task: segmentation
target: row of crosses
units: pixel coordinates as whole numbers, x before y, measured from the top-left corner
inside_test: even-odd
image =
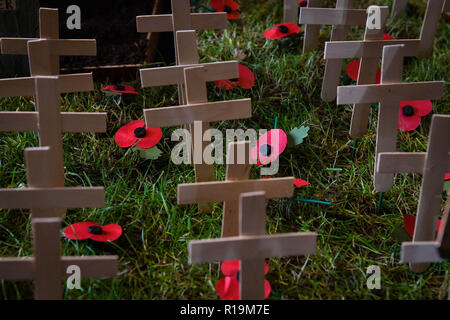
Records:
[[[74,265],[78,267],[82,278],[94,278],[115,277],[118,272],[118,256],[61,257],[61,243],[60,228],[68,208],[104,208],[105,198],[103,187],[65,187],[65,180],[62,135],[66,132],[86,133],[106,132],[106,113],[61,112],[60,95],[64,93],[94,91],[92,74],[81,74],[59,75],[59,57],[65,55],[96,55],[96,40],[73,40],[59,39],[58,9],[41,8],[39,13],[40,17],[40,38],[1,38],[1,54],[19,54],[28,55],[31,77],[7,79],[0,80],[0,97],[34,96],[35,112],[0,112],[0,131],[6,132],[19,131],[33,131],[39,134],[39,147],[25,149],[27,187],[14,189],[8,188],[0,189],[0,209],[29,209],[31,214],[33,246],[33,256],[25,258],[0,258],[0,280],[34,280],[34,295],[36,299],[61,299],[63,295],[63,279],[68,277],[67,268]]]
[[[293,177],[250,180],[249,175],[251,165],[250,152],[250,143],[241,141],[228,144],[226,175],[225,181],[215,181],[215,174],[213,165],[194,163],[196,183],[178,185],[178,204],[199,204],[200,211],[211,212],[211,202],[223,202],[222,238],[217,239],[191,241],[189,245],[190,263],[201,263],[232,259],[240,260],[241,265],[240,288],[240,299],[264,299],[264,259],[283,256],[313,254],[316,249],[316,233],[304,233],[284,234],[273,236],[265,235],[265,199],[292,197],[294,188]],[[172,14],[141,16],[137,16],[137,28],[139,32],[174,32],[176,59],[176,66],[144,69],[140,71],[142,87],[178,85],[179,106],[147,109],[144,112],[147,127],[161,127],[187,125],[190,129],[192,140],[196,142],[196,136],[210,128],[209,122],[228,120],[251,118],[251,99],[212,102],[208,102],[206,82],[239,78],[237,61],[207,63],[199,64],[196,31],[204,29],[226,29],[226,13],[208,13],[200,14],[190,13],[189,0],[172,0]],[[202,132],[195,132],[192,125],[196,121],[202,121]],[[194,155],[202,154],[207,144],[203,143],[201,152],[195,151],[199,144],[193,143]]]

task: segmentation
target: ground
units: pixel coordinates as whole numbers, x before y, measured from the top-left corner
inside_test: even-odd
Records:
[[[276,116],[278,121],[277,127],[288,131],[299,125],[311,126],[309,137],[299,147],[285,151],[280,159],[280,170],[277,176],[293,176],[310,181],[312,185],[295,190],[299,197],[329,201],[331,205],[314,204],[283,199],[269,200],[267,209],[268,234],[313,230],[319,234],[317,253],[308,257],[293,257],[269,260],[270,270],[266,277],[272,286],[271,299],[444,299],[450,280],[450,264],[434,264],[423,274],[412,273],[406,265],[399,263],[399,249],[403,238],[402,214],[416,214],[422,176],[397,174],[393,189],[384,194],[381,209],[377,212],[378,195],[372,183],[377,108],[372,108],[368,133],[358,141],[356,150],[352,153],[354,142],[348,135],[352,106],[340,106],[322,101],[320,95],[324,67],[323,46],[330,33],[330,27],[322,28],[320,49],[305,54],[301,53],[303,33],[286,41],[266,40],[261,33],[282,20],[282,0],[241,1],[242,21],[230,22],[224,32],[204,31],[199,33],[199,51],[202,62],[239,59],[256,74],[256,84],[251,91],[241,90],[225,92],[209,84],[209,100],[214,101],[247,97],[252,99],[253,116],[249,120],[217,122],[212,125],[222,131],[228,128],[273,128]],[[177,105],[176,87],[145,89],[140,97],[130,99],[120,105],[110,102],[100,90],[104,84],[96,83],[96,92],[64,95],[62,109],[66,111],[104,111],[108,113],[108,129],[106,134],[64,134],[66,185],[106,186],[106,206],[101,209],[69,210],[63,225],[90,220],[103,224],[119,223],[125,231],[117,242],[102,246],[62,239],[63,255],[88,255],[114,253],[120,256],[120,275],[113,280],[82,280],[82,290],[65,290],[65,299],[216,299],[215,282],[222,277],[218,263],[189,266],[187,245],[190,240],[220,237],[222,204],[216,203],[211,213],[199,213],[196,205],[176,205],[176,184],[195,181],[193,169],[189,165],[175,166],[170,161],[170,151],[175,144],[170,138],[173,128],[165,129],[159,147],[164,153],[160,159],[153,161],[140,158],[138,153],[116,147],[113,134],[124,124],[134,119],[143,119],[142,109]],[[0,137],[1,168],[0,173],[0,187],[16,188],[26,183],[23,148],[39,145],[36,133],[2,133]],[[448,40],[450,29],[442,16],[439,23],[432,57],[408,59],[404,72],[404,81],[431,81],[448,79]],[[0,215],[0,257],[32,255],[30,217],[26,211],[2,211]],[[425,9],[424,2],[410,1],[418,9],[388,23],[387,32],[396,38],[418,38]],[[426,151],[431,115],[425,117],[417,130],[398,134],[398,150],[411,152]],[[0,298],[5,299],[32,298],[32,282],[4,282],[0,282]],[[32,98],[0,99],[0,110],[21,111],[33,110]],[[366,270],[371,264],[381,267],[381,290],[369,290],[366,285]],[[433,102],[433,113],[450,114],[448,92],[443,98]],[[391,1],[355,1],[355,7],[364,8],[373,3],[391,5]],[[207,11],[207,1],[198,1],[193,11]],[[362,39],[361,29],[352,28],[351,39]],[[224,179],[225,166],[217,166],[217,180]],[[251,178],[259,178],[259,171],[253,167]],[[341,84],[352,83],[343,73]],[[331,7],[334,1],[324,1]]]

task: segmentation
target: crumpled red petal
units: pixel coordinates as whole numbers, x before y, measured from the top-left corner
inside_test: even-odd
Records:
[[[446,173],[444,179],[445,180],[450,180],[450,173]]]
[[[132,121],[126,125],[120,128],[115,135],[115,141],[118,146],[123,148],[132,146],[134,144],[139,140],[134,134],[134,130],[140,127],[145,127],[145,122],[141,120],[134,120]]]
[[[110,85],[103,88],[102,91],[109,91],[121,93],[126,93],[139,95],[139,94],[134,87],[127,85],[123,85],[125,89],[126,90],[116,90],[114,85]]]
[[[216,284],[216,291],[219,296],[222,300],[239,300],[239,283],[235,276],[226,276],[226,277],[219,279]]]
[[[287,23],[279,24],[275,25],[275,27],[265,31],[264,34],[265,37],[271,39],[277,39],[300,33],[301,29],[297,24],[288,22]],[[286,33],[281,33],[278,29],[279,25],[280,26],[283,25],[287,27],[289,31]]]
[[[68,226],[64,229],[64,233],[67,238],[73,240],[83,240],[88,239],[93,235],[89,233],[88,230],[90,226],[102,226],[99,224],[94,222],[90,222],[88,221],[86,222],[79,222]]]
[[[238,271],[239,271],[240,265],[240,261],[238,260],[230,260],[222,262],[221,266],[221,270],[224,275],[227,276],[235,276]]]
[[[147,127],[146,131],[147,133],[145,137],[140,140],[137,144],[138,147],[145,149],[150,148],[154,146],[161,140],[162,136],[162,130],[159,128],[152,128],[148,129]]]
[[[309,185],[311,184],[307,181],[300,179],[294,179],[294,186],[296,187],[300,187],[308,185]]]
[[[384,33],[383,36],[382,40],[394,40],[395,38],[390,35],[386,33]]]
[[[241,19],[241,13],[237,11],[232,11],[231,13],[227,13],[227,20],[237,20]]]

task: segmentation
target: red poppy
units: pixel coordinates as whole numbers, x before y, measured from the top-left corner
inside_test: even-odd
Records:
[[[239,7],[239,4],[231,0],[210,0],[210,6],[218,12],[226,12],[227,14],[227,19],[230,20],[236,20],[241,18],[241,14],[237,11]]]
[[[346,71],[347,75],[353,80],[357,82],[360,65],[360,60],[354,60],[350,62],[349,62],[346,67]],[[376,75],[375,84],[379,84],[381,81],[381,69],[378,69]],[[383,36],[383,40],[394,40],[394,39],[391,35],[384,33]]]
[[[307,7],[308,3],[308,1],[306,0],[298,0],[298,4],[297,2],[299,8],[303,7]]]
[[[75,223],[65,228],[64,233],[67,238],[73,240],[81,240],[90,239],[96,241],[102,242],[113,241],[119,238],[122,233],[122,229],[120,225],[114,224],[110,224],[103,226],[97,223],[93,222],[78,222],[80,223]]]
[[[223,80],[216,81],[216,86],[220,88],[225,88],[225,90],[229,90],[233,89],[238,86],[244,89],[251,89],[254,84],[255,80],[255,76],[254,75],[250,69],[243,65],[239,64],[238,68],[239,70],[239,79]]]
[[[251,151],[251,159],[257,159],[257,165],[266,165],[276,160],[279,156],[285,149],[287,145],[287,135],[283,130],[279,129],[272,129],[265,133],[258,139],[257,144]]]
[[[277,39],[300,33],[301,29],[298,25],[294,23],[286,22],[287,23],[279,24],[275,25],[275,27],[265,31],[264,34],[265,37],[271,39]]]
[[[239,280],[240,260],[231,260],[229,261],[224,261],[221,266],[222,273],[225,275],[225,278],[220,279],[216,284],[216,290],[219,296],[223,300],[239,300],[240,291],[239,284]],[[266,298],[270,295],[271,289],[270,283],[264,278],[264,291],[265,289],[264,297]],[[266,262],[264,265],[264,274],[267,275],[269,268]]]
[[[450,173],[446,173],[444,179],[445,180],[450,180]]]
[[[404,226],[407,232],[410,236],[412,238],[413,238],[416,221],[416,216],[415,216],[407,214],[403,215],[403,220]],[[437,224],[437,228],[436,233],[438,233],[440,229],[442,224],[442,220],[440,219],[439,219]]]
[[[162,132],[160,128],[151,128],[149,129],[145,127],[145,122],[141,120],[134,120],[119,129],[115,135],[115,141],[118,146],[124,148],[129,147],[133,145],[137,142],[137,146],[144,149],[150,148],[154,146],[161,140],[162,136]]]
[[[430,100],[418,100],[414,101],[400,101],[399,111],[398,128],[401,131],[411,131],[417,128],[420,124],[422,117],[428,114],[432,111],[432,104]]]
[[[124,93],[135,94],[139,95],[139,94],[135,89],[134,87],[127,85],[109,85],[111,86],[107,86],[102,89],[104,91],[108,91],[120,93]]]

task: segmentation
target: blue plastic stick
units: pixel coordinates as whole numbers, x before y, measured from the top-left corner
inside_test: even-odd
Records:
[[[314,203],[329,205],[333,204],[332,203],[324,201],[322,201],[311,199],[307,199],[299,197],[295,197],[293,198],[289,198],[289,200],[294,201],[298,201]]]

